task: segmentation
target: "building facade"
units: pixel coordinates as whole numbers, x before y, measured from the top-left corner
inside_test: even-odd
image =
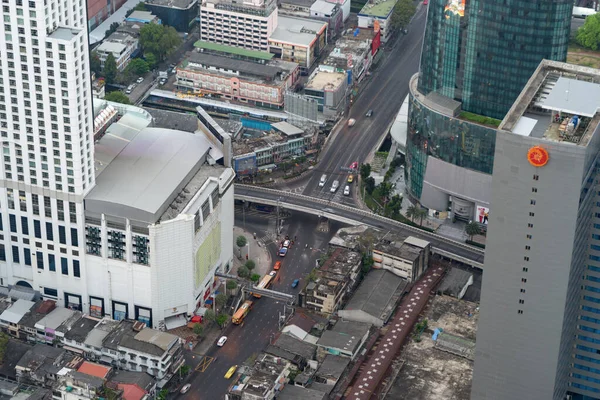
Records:
[[[513,1],[509,7],[492,0],[474,2],[439,0],[432,0],[429,4],[420,71],[410,82],[409,118],[406,145],[407,166],[406,171],[407,192],[429,210],[444,212],[451,209],[453,217],[472,220],[489,213],[489,208],[496,128],[541,60],[546,59],[565,61],[568,44],[572,3],[568,0],[552,1]]]
[[[276,28],[278,24],[278,11],[276,1],[272,0],[255,0],[241,4],[228,0],[203,0],[200,6],[200,40],[254,50],[268,51],[268,39]]]
[[[126,3],[127,0],[88,0],[87,5],[88,27],[90,32],[96,28],[104,21],[116,11],[121,8],[122,5]]]
[[[145,0],[144,3],[146,8],[153,14],[160,19],[161,23],[173,27],[179,32],[189,32],[198,20],[199,4],[198,0],[179,0],[175,1],[169,0]]]
[[[30,1],[5,3],[0,14],[5,22],[0,28],[0,130],[4,157],[1,168],[0,202],[3,238],[0,242],[0,286],[20,285],[44,291],[47,287],[63,307],[69,305],[69,293],[80,292],[86,278],[84,254],[81,245],[84,241],[84,215],[83,198],[95,184],[93,132],[92,93],[89,66],[86,8],[85,2],[52,0],[45,2]]]
[[[318,110],[323,112],[327,116],[333,116],[343,111],[346,104],[346,93],[348,86],[348,80],[346,71],[327,66],[319,66],[310,77],[305,86],[305,95],[310,98],[315,99],[318,103]]]
[[[600,398],[600,360],[599,354],[600,332],[600,294],[599,195],[600,114],[598,110],[600,99],[599,70],[543,60],[500,125],[496,143],[492,184],[492,211],[487,237],[486,251],[471,400],[512,398],[555,399],[595,399]]]
[[[118,71],[123,71],[127,66],[132,57],[138,50],[138,39],[126,33],[119,32],[115,32],[105,39],[101,45],[95,50],[101,63],[101,67],[104,68],[106,60],[111,53],[114,57]]]

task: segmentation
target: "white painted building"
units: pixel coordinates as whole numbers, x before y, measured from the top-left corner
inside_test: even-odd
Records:
[[[173,130],[147,127],[150,122],[140,109],[112,104],[124,113],[120,120],[109,127],[105,135],[96,145],[96,170],[98,174],[96,187],[86,196],[86,262],[89,266],[87,279],[90,314],[97,317],[109,314],[114,320],[133,319],[145,322],[149,326],[171,328],[185,324],[189,316],[208,299],[217,283],[213,274],[219,268],[226,270],[233,256],[233,169],[214,164],[222,155],[204,136]]]
[[[86,278],[83,249],[84,235],[84,221],[83,198],[95,184],[94,163],[92,101],[85,2],[72,0],[47,0],[43,1],[18,1],[3,2],[0,12],[3,22],[0,26],[0,138],[4,160],[0,165],[0,200],[2,237],[0,241],[0,286],[20,285],[43,291],[48,288],[49,298],[58,299],[60,305],[67,305],[68,292],[85,294],[87,289],[84,283]]]
[[[248,49],[263,51],[268,51],[268,39],[276,28],[278,24],[278,11],[276,1],[272,0],[248,0],[241,2],[237,2],[230,0],[203,0],[200,7],[200,40]]]
[[[133,54],[138,50],[138,39],[123,32],[115,32],[107,38],[104,41],[96,50],[96,52],[101,63],[101,67],[104,68],[105,62],[109,55],[112,54],[116,62],[117,68],[119,71],[123,71],[129,63]]]

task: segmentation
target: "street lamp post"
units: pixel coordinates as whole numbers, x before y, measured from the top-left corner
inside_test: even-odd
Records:
[[[248,240],[247,245],[248,249],[247,250],[247,260],[251,259],[250,258],[250,243]]]

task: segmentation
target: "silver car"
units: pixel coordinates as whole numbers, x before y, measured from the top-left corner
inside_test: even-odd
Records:
[[[330,191],[331,193],[335,193],[337,190],[339,186],[339,181],[337,180],[335,180],[332,185]]]

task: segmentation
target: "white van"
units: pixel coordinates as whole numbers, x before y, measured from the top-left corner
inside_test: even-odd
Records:
[[[319,183],[319,187],[324,187],[327,180],[327,175],[325,174],[323,174],[321,178]]]
[[[337,180],[335,180],[332,185],[330,191],[330,192],[335,193],[339,186],[339,181]]]

